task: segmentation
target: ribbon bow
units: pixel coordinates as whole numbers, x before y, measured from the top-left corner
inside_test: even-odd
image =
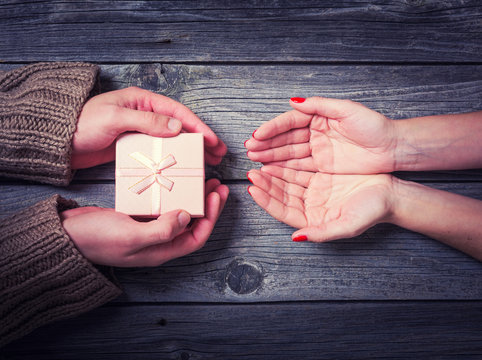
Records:
[[[151,159],[143,154],[139,152],[134,152],[128,155],[136,160],[147,168],[153,172],[148,175],[138,182],[130,187],[129,186],[129,190],[137,194],[141,194],[143,192],[151,186],[156,182],[171,192],[174,182],[162,175],[162,171],[176,164],[176,160],[172,154],[170,154],[158,163],[156,163]]]

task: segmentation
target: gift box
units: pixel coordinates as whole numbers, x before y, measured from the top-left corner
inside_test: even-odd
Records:
[[[203,135],[198,133],[185,133],[169,138],[160,138],[137,133],[129,133],[119,136],[116,145],[116,159],[115,210],[121,212],[136,216],[155,217],[175,209],[183,209],[190,213],[192,217],[204,217],[204,156]]]

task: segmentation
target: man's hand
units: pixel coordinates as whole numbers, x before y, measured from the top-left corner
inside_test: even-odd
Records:
[[[220,163],[227,150],[226,145],[216,136],[214,132],[186,107],[178,102],[167,97],[135,87],[131,87],[98,95],[92,98],[84,105],[78,120],[77,127],[72,143],[72,156],[71,163],[73,169],[90,167],[115,160],[115,140],[117,136],[125,132],[134,131],[158,137],[170,137],[178,135],[182,131],[203,133],[205,142],[205,158],[208,164],[215,165]]]
[[[125,267],[157,266],[172,259],[186,255],[202,247],[208,239],[227,200],[229,189],[214,178],[206,182],[206,217],[196,219],[190,228],[186,228],[191,219],[188,213],[182,210],[175,210],[165,214],[154,220],[147,222],[138,222],[127,215],[110,209],[91,207],[82,207],[64,211],[61,215],[63,227],[78,249],[84,256],[95,264]]]

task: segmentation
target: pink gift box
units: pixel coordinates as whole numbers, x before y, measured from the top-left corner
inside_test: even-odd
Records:
[[[130,133],[119,136],[116,145],[116,181],[115,210],[134,216],[155,217],[175,209],[183,209],[190,213],[192,217],[204,217],[204,156],[203,135],[198,133],[184,133],[172,138],[160,138],[137,133]]]

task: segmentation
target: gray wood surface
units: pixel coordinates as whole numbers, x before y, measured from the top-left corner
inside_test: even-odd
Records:
[[[476,111],[482,109],[482,65],[445,66],[357,65],[334,66],[330,65],[279,65],[273,66],[140,64],[126,65],[103,65],[101,69],[102,89],[106,91],[119,89],[131,86],[138,86],[176,99],[189,107],[211,127],[228,146],[229,151],[221,166],[207,169],[210,176],[226,180],[246,179],[246,171],[260,165],[249,161],[242,143],[250,137],[252,132],[264,122],[290,109],[288,101],[291,96],[321,96],[353,99],[394,119],[438,114]],[[446,171],[432,172],[402,173],[396,175],[405,179],[423,181],[482,181],[482,170],[466,170],[455,172]],[[76,180],[113,180],[114,174],[113,163],[77,172]],[[19,65],[0,64],[0,70],[7,70]]]
[[[4,359],[31,359],[33,354],[35,359],[181,359],[185,360],[204,359],[274,359],[278,360],[313,359],[480,359],[482,352],[480,344],[480,323],[482,319],[482,308],[480,303],[468,302],[322,302],[318,303],[295,303],[239,305],[175,305],[163,304],[105,307],[93,311],[77,318],[38,330],[28,337],[4,349]]]
[[[380,1],[354,0],[347,2],[333,0],[320,2],[315,0],[303,1],[206,1],[62,1],[8,1],[0,3],[0,33],[10,35],[0,37],[0,60],[14,62],[53,60],[83,60],[101,62],[147,62],[158,61],[181,62],[219,62],[232,61],[255,62],[275,61],[288,62],[424,62],[435,63],[480,61],[482,46],[480,28],[482,5],[478,0],[423,1],[419,0],[393,1]]]
[[[213,65],[207,66],[160,64],[145,64],[141,65],[102,65],[102,83],[105,91],[131,86],[138,86],[173,97],[189,107],[215,131],[228,146],[229,152],[221,166],[211,170],[211,175],[223,179],[245,179],[246,171],[259,165],[252,162],[247,158],[243,142],[250,137],[252,132],[264,122],[290,109],[288,101],[291,96],[320,96],[351,99],[359,102],[394,119],[450,113],[466,112],[482,110],[482,65],[450,66],[354,66],[291,65],[259,66]],[[404,178],[418,180],[461,180],[482,180],[482,171],[424,173],[401,174]],[[83,172],[82,179],[94,178],[112,179],[113,169],[108,167]]]
[[[482,2],[475,0],[389,0],[213,1],[100,1],[27,1],[12,0],[0,2],[0,71],[37,61],[91,61],[101,64],[101,80],[103,92],[135,85],[172,97],[187,105],[227,143],[229,152],[220,166],[207,168],[207,177],[217,177],[230,186],[231,196],[209,242],[199,251],[156,268],[116,269],[116,273],[125,293],[114,302],[79,317],[47,326],[0,350],[0,359],[323,359],[403,359],[426,358],[449,359],[480,359],[482,355],[482,263],[424,236],[387,224],[378,225],[356,238],[322,244],[294,243],[289,239],[293,229],[274,220],[256,205],[247,193],[246,171],[260,165],[247,160],[243,143],[260,124],[289,109],[289,97],[318,95],[356,100],[394,119],[416,116],[482,110]],[[114,207],[113,163],[77,172],[72,186],[60,188],[0,178],[0,219],[57,192],[82,204]],[[482,170],[397,173],[399,177],[482,200]]]
[[[378,225],[356,238],[321,244],[291,242],[290,234],[295,230],[272,218],[256,205],[246,191],[246,184],[230,184],[231,194],[225,209],[208,243],[198,252],[152,269],[120,269],[116,271],[125,293],[118,301],[155,302],[257,302],[323,300],[465,299],[482,300],[482,266],[479,262],[459,252],[426,237],[388,224]],[[65,189],[39,185],[4,185],[0,206],[2,217],[56,193],[75,199],[82,205],[114,206],[114,184],[77,184]],[[481,199],[480,183],[430,183],[433,187]]]

